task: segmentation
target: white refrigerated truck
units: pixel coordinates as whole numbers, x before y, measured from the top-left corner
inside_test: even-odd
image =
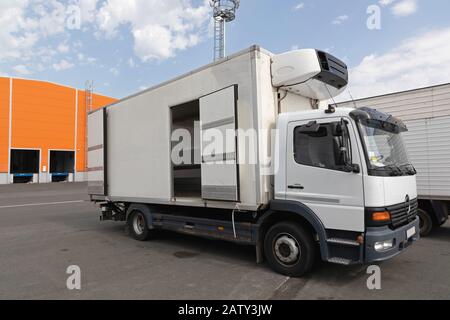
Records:
[[[276,272],[291,276],[300,276],[311,270],[317,253],[325,261],[347,265],[385,260],[397,255],[418,239],[417,196],[415,172],[405,162],[407,158],[401,135],[407,129],[400,120],[375,110],[328,107],[327,101],[345,90],[348,82],[347,65],[325,52],[311,49],[293,51],[276,55],[254,45],[249,49],[127,98],[90,114],[88,118],[88,176],[90,198],[101,206],[103,220],[125,221],[131,236],[138,240],[147,240],[156,228],[256,246],[257,262],[266,261]],[[389,149],[389,166],[381,161]]]

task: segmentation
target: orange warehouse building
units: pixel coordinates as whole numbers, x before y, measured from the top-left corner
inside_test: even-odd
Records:
[[[44,183],[58,181],[84,181],[86,174],[86,114],[88,109],[94,110],[117,101],[115,99],[93,93],[91,94],[81,90],[47,82],[21,79],[0,77],[0,184],[24,182]]]

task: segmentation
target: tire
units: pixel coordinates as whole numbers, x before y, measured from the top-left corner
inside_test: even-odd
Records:
[[[316,256],[316,247],[311,232],[301,225],[294,222],[281,222],[271,227],[266,234],[264,242],[264,252],[269,265],[275,272],[292,277],[300,277],[306,274],[312,269]]]
[[[418,214],[420,221],[420,234],[423,238],[424,237],[428,236],[431,232],[433,228],[433,222],[431,216],[425,211],[421,209],[418,210]]]
[[[128,219],[128,228],[130,236],[134,239],[140,241],[145,241],[149,239],[150,237],[150,229],[149,231],[147,220],[144,214],[139,210],[134,210],[130,215]]]

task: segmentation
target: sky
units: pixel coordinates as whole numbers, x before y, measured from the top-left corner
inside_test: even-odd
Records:
[[[212,11],[208,1],[196,0],[0,0],[0,75],[49,81],[83,89],[87,80],[94,81],[95,91],[116,98],[122,98],[207,64],[213,60]],[[227,26],[227,55],[257,44],[274,53],[304,48],[316,48],[329,52],[347,63],[350,70],[349,88],[337,100],[346,100],[405,90],[450,82],[450,0],[241,0],[236,19]]]

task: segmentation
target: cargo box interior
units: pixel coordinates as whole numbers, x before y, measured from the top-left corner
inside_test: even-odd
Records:
[[[171,108],[172,126],[172,131],[179,140],[172,139],[171,143],[172,149],[173,194],[175,198],[201,198],[201,178],[200,141],[195,141],[200,139],[199,134],[199,128],[197,128],[197,134],[195,134],[196,128],[199,124],[200,118],[200,114],[199,99],[180,105]],[[179,135],[183,133],[183,129],[185,133],[189,132],[189,139],[181,138]],[[176,162],[173,155],[178,159]],[[181,145],[185,147],[180,148]]]

